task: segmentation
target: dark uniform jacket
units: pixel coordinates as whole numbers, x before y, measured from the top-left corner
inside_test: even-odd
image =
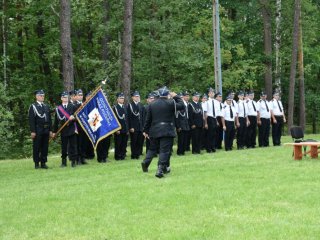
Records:
[[[200,102],[196,103],[193,101],[191,101],[188,105],[188,109],[189,121],[190,127],[194,125],[197,127],[203,127],[203,112],[202,107]]]
[[[124,104],[122,107],[118,104],[117,104],[113,106],[113,110],[121,126],[120,134],[121,133],[127,133],[129,129],[128,130],[128,125],[127,110]]]
[[[184,104],[183,107],[181,110],[177,111],[175,122],[177,130],[178,129],[180,129],[184,131],[189,131],[190,129],[189,125],[188,114],[187,108]]]
[[[160,98],[152,102],[149,106],[145,125],[144,130],[149,136],[153,138],[168,137],[175,137],[175,127],[174,123],[175,119],[175,114],[176,110],[182,110],[184,107],[184,102],[177,96],[172,99]]]
[[[30,106],[28,115],[29,119],[30,130],[31,132],[35,132],[37,134],[49,134],[49,131],[51,131],[51,127],[52,121],[51,123],[50,109],[48,105],[42,103],[42,107],[37,101]]]
[[[128,125],[129,129],[133,128],[135,132],[136,131],[143,131],[144,121],[144,116],[145,112],[144,111],[144,107],[141,103],[135,104],[134,102],[130,102],[127,107],[128,119]]]
[[[55,116],[53,128],[53,132],[56,133],[61,126],[64,125],[67,120],[67,118],[58,110],[58,106],[55,110]],[[70,136],[74,134],[75,134],[76,130],[75,124],[75,120],[71,120],[73,121],[69,121],[69,122],[61,131],[61,136]],[[73,104],[68,102],[67,109],[64,110],[70,115],[73,115],[76,110],[76,106]]]

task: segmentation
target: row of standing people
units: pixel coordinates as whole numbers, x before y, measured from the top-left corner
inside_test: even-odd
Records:
[[[283,107],[278,93],[274,92],[272,101],[268,102],[265,94],[261,92],[261,98],[258,102],[254,102],[254,93],[249,91],[246,95],[242,92],[238,93],[238,103],[233,99],[235,93],[231,92],[223,104],[221,92],[215,93],[213,89],[209,87],[207,95],[203,95],[200,103],[200,94],[196,92],[192,94],[192,101],[188,101],[191,95],[187,92],[180,94],[185,106],[183,110],[176,111],[175,125],[178,137],[177,155],[182,155],[190,149],[190,138],[192,143],[192,154],[199,154],[203,148],[210,153],[222,148],[223,135],[226,151],[231,150],[234,137],[237,129],[237,149],[254,148],[256,144],[256,127],[259,126],[259,146],[269,146],[269,137],[270,125],[272,121],[272,134],[274,146],[280,145],[281,131],[285,118]],[[64,91],[61,95],[61,104],[55,108],[54,124],[51,124],[50,107],[44,103],[44,90],[35,91],[36,102],[29,107],[29,121],[33,146],[33,158],[36,168],[47,168],[48,142],[50,136],[54,137],[58,129],[62,125],[70,118],[71,122],[61,131],[61,149],[62,167],[67,166],[67,155],[73,167],[77,164],[86,164],[87,149],[91,144],[88,138],[72,114],[82,105],[83,93],[80,89],[69,93]],[[151,93],[146,97],[147,105],[143,105],[140,101],[140,93],[136,91],[131,94],[132,99],[126,106],[123,92],[117,94],[117,103],[113,106],[113,110],[122,128],[114,134],[115,160],[122,160],[126,158],[128,140],[130,135],[131,159],[138,159],[142,154],[144,142],[143,129],[149,104],[157,97],[157,93]],[[97,147],[97,162],[107,162],[111,138],[111,135],[100,142]],[[146,149],[150,147],[150,141],[146,138]]]
[[[255,148],[256,144],[256,134],[258,125],[258,141],[259,147],[269,147],[269,141],[270,127],[272,124],[272,138],[274,147],[281,145],[281,136],[283,124],[286,120],[282,103],[279,98],[279,92],[274,92],[272,101],[267,101],[267,95],[262,91],[260,95],[260,100],[254,101],[254,91],[247,92],[239,91],[237,95],[238,101],[234,101],[235,93],[230,90],[224,102],[222,100],[222,95],[219,91],[215,93],[213,89],[209,87],[207,96],[205,93],[199,102],[200,94],[196,92],[192,94],[192,100],[190,101],[189,93],[185,92],[181,94],[185,106],[184,110],[178,111],[176,121],[178,137],[178,142],[177,155],[184,155],[189,149],[189,139],[192,138],[192,154],[199,154],[201,149],[205,149],[209,153],[215,152],[217,148],[221,150],[223,139],[226,152],[232,150],[234,140],[236,137],[237,145],[237,149],[251,148]]]

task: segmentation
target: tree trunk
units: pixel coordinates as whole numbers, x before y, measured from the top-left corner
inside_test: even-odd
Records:
[[[17,6],[17,13],[18,11],[17,17],[18,25],[20,26],[18,29],[17,35],[18,43],[17,41],[18,48],[18,52],[17,57],[19,62],[17,66],[18,68],[19,70],[20,68],[21,72],[24,66],[24,61],[23,44],[23,24],[20,23],[23,21],[22,14],[21,16],[20,11],[23,7],[20,1],[19,3],[18,1]]]
[[[280,55],[281,39],[281,0],[277,0],[276,3],[276,27],[275,46],[275,55],[276,60],[275,75],[275,82],[276,90],[280,93],[282,92],[281,87],[281,59]]]
[[[102,60],[104,61],[105,67],[107,67],[108,55],[109,54],[108,49],[109,37],[108,33],[109,15],[109,0],[104,0],[103,2],[104,14],[103,21],[105,29],[104,34],[102,40]]]
[[[264,42],[265,62],[265,90],[267,94],[268,99],[272,99],[272,44],[271,23],[271,11],[268,0],[261,0],[260,2],[262,5],[262,12],[264,27]]]
[[[62,61],[63,81],[64,89],[68,91],[70,91],[74,89],[74,77],[73,62],[73,58],[71,40],[71,11],[70,0],[60,0],[61,9],[60,12],[60,40],[62,51]]]
[[[4,0],[2,2],[2,9],[3,13],[2,18],[2,32],[3,50],[3,81],[4,89],[8,88],[7,87],[8,82],[7,77],[7,20],[6,16],[7,10],[7,2],[8,1]]]
[[[299,105],[300,107],[299,112],[300,110],[299,119],[300,120],[299,124],[305,131],[305,93],[304,74],[304,67],[303,46],[302,29],[301,10],[300,12],[299,31],[299,40],[298,55],[298,59],[299,79],[299,88],[300,103]]]
[[[132,73],[132,36],[133,14],[133,0],[125,0],[124,26],[124,30],[122,40],[122,55],[121,53],[122,59],[121,88],[125,95],[126,99],[129,99],[130,92],[130,88]]]
[[[45,53],[45,46],[44,41],[43,39],[45,34],[44,33],[43,21],[41,17],[42,13],[43,12],[39,12],[38,15],[39,19],[36,28],[37,35],[40,42],[38,49],[38,55],[41,63],[40,68],[40,72],[42,72],[46,79],[50,79],[51,73],[50,65]],[[50,81],[47,85],[48,93],[49,96],[53,96],[54,94],[53,84],[50,84]]]
[[[301,8],[301,0],[295,0],[295,6],[294,21],[293,34],[292,55],[291,65],[290,76],[289,92],[288,105],[288,134],[290,134],[290,129],[293,125],[294,109],[294,97],[295,83],[296,73],[297,57],[297,53],[299,38],[298,39],[299,31],[299,19]]]

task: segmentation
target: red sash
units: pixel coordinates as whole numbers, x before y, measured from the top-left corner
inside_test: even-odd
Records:
[[[66,111],[65,110],[61,104],[59,107],[58,105],[58,109],[67,119],[68,121],[70,118],[70,114]],[[75,129],[75,133],[78,134],[78,131],[77,126],[75,121],[74,123]]]

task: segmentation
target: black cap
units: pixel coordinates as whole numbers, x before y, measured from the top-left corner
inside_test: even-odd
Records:
[[[211,87],[210,86],[207,90],[207,93],[211,92],[215,93],[215,90]]]
[[[182,92],[182,96],[186,96],[190,95],[188,91],[187,90]]]
[[[217,92],[216,94],[215,92],[214,98],[219,97],[217,96],[221,96],[223,95],[219,92]]]
[[[164,87],[163,87],[158,90],[159,92],[160,97],[167,97],[168,96],[170,91],[169,90],[165,85]]]
[[[45,95],[45,94],[44,90],[40,89],[42,90],[38,90],[34,91],[34,94],[37,95]]]
[[[91,95],[93,93],[90,91],[88,92],[87,92],[85,96],[87,97]],[[78,93],[77,92],[77,94],[78,94]]]
[[[136,96],[140,96],[140,93],[137,91],[135,91],[131,93],[132,98],[133,97]]]
[[[118,92],[116,95],[117,98],[124,98],[124,93],[122,92]]]
[[[266,92],[262,91],[261,90],[260,96],[264,96],[267,95]]]
[[[69,93],[69,95],[75,95],[76,94],[76,90],[71,90]]]
[[[67,91],[63,91],[60,95],[62,97],[69,96],[69,93]]]
[[[151,92],[146,95],[146,99],[153,98],[155,97],[153,92]]]
[[[208,95],[204,93],[202,96],[202,98],[208,98]]]
[[[156,90],[152,92],[153,96],[157,98],[157,97],[161,96],[160,95],[158,90]]]
[[[279,95],[280,94],[278,90],[274,90],[273,93],[273,97],[275,95]]]
[[[237,95],[240,96],[244,95],[244,92],[243,91],[239,91]]]
[[[197,92],[195,92],[191,95],[193,96],[200,97],[201,94]]]
[[[249,90],[247,93],[247,95],[251,95],[255,93],[254,92],[253,90]]]
[[[83,94],[83,93],[82,89],[78,89],[74,91],[76,92],[75,93],[76,95]]]
[[[226,100],[232,100],[233,99],[231,95],[228,95],[226,98]]]

